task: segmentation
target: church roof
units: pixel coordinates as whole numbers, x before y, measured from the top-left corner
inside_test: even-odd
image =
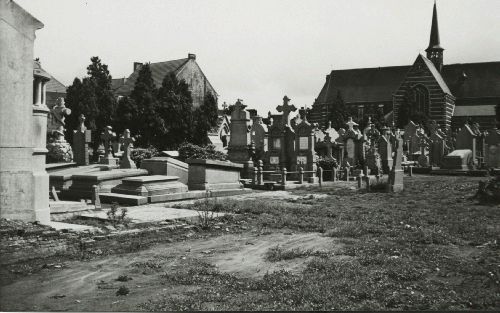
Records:
[[[421,54],[418,56],[421,57],[429,69],[433,76],[436,80],[442,91],[448,94],[452,94],[448,87],[441,74],[436,68],[433,63],[433,62]]]
[[[153,63],[149,64],[152,74],[153,80],[157,88],[161,87],[164,77],[168,74],[173,72],[177,72],[190,58],[185,58],[183,59],[173,60],[169,61]],[[138,76],[140,68],[137,68],[129,77],[129,78],[124,81],[123,85],[117,88],[116,93],[122,95],[127,95],[131,93],[135,86],[135,82]]]
[[[330,102],[336,99],[339,92],[342,98],[346,103],[367,102],[379,102],[392,101],[392,95],[398,88],[405,77],[411,66],[393,66],[387,67],[335,70],[331,72],[317,98],[317,102]],[[458,98],[496,97],[500,97],[500,62],[482,62],[480,63],[469,63],[444,65],[441,76],[453,95]]]

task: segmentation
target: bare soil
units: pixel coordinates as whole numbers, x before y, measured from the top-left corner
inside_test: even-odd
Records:
[[[60,268],[49,268],[34,274],[20,278],[16,282],[1,287],[1,308],[16,311],[124,311],[136,309],[139,304],[145,302],[153,296],[160,296],[180,287],[163,284],[160,274],[176,271],[191,259],[201,259],[214,265],[223,272],[233,273],[245,277],[260,277],[267,273],[281,269],[299,273],[311,257],[271,262],[265,260],[265,254],[271,248],[279,246],[285,249],[295,248],[334,252],[339,250],[343,245],[333,238],[325,237],[317,233],[293,233],[289,231],[261,235],[249,232],[240,234],[230,234],[212,238],[158,245],[150,249],[134,253],[110,256],[96,260],[63,262]],[[126,286],[133,291],[127,296],[116,296],[116,292],[120,286]],[[123,274],[132,279],[127,282],[122,282],[115,280]],[[188,287],[175,292],[181,292],[194,288]]]
[[[265,192],[217,200],[212,206],[215,211],[229,213],[222,222],[216,221],[207,229],[188,229],[170,242],[165,241],[119,254],[114,252],[80,260],[66,258],[32,261],[52,263],[44,267],[21,264],[16,268],[0,269],[0,311],[81,311],[248,310],[409,310],[429,310],[500,309],[500,206],[496,204],[482,204],[473,199],[480,178],[415,176],[405,178],[405,192],[397,194],[359,192],[348,186],[295,190],[288,192]],[[196,202],[182,202],[184,208],[196,208]],[[128,295],[115,295],[121,286],[124,291]]]

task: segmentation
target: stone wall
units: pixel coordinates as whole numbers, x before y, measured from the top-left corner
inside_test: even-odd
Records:
[[[196,57],[190,54],[190,58],[187,63],[178,74],[177,78],[180,80],[184,79],[189,86],[193,100],[193,107],[198,107],[204,103],[204,97],[209,91],[215,98],[217,95],[215,91],[208,81],[201,69],[196,62]]]

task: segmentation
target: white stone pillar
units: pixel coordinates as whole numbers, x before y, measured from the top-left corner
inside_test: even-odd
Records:
[[[35,97],[34,105],[39,106],[41,105],[42,89],[42,83],[41,79],[37,78],[35,78],[34,83],[35,89],[34,87]]]
[[[46,87],[47,81],[42,81],[41,86],[41,102],[42,106],[46,107]]]

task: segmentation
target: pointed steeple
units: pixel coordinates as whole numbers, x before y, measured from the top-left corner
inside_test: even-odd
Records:
[[[427,58],[433,62],[435,66],[440,73],[442,71],[443,61],[443,49],[440,45],[440,41],[438,21],[437,12],[436,2],[434,2],[433,14],[429,45],[425,51],[427,52]]]

